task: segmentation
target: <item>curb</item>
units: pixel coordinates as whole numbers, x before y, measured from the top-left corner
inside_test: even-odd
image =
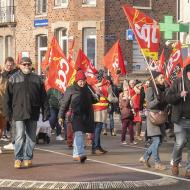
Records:
[[[43,189],[41,190],[45,189],[47,190],[52,189],[56,190],[60,189],[69,190],[67,189],[87,190],[91,190],[106,189],[104,190],[113,189],[117,190],[120,189],[136,189],[142,187],[156,187],[167,186],[172,185],[178,183],[178,180],[166,177],[162,177],[162,178],[154,180],[133,181],[117,181],[89,182],[66,182],[46,181],[36,181],[18,180],[0,179],[0,187],[6,188],[9,189]]]

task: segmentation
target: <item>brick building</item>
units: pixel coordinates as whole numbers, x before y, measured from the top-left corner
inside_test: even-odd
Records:
[[[173,15],[176,19],[176,1],[166,0],[0,0],[0,63],[3,63],[5,57],[10,56],[16,58],[19,52],[21,52],[25,55],[29,54],[35,64],[38,73],[40,73],[40,64],[47,49],[47,45],[54,34],[57,38],[61,47],[66,54],[68,53],[68,49],[74,38],[75,40],[74,55],[74,59],[76,58],[78,49],[82,48],[89,58],[95,65],[98,69],[102,67],[102,61],[103,57],[109,48],[115,43],[117,39],[120,39],[124,58],[128,71],[135,73],[145,73],[146,67],[143,59],[139,51],[138,46],[135,40],[126,40],[126,31],[129,27],[128,22],[125,17],[122,6],[127,3],[141,10],[159,22],[163,21],[164,15]]]

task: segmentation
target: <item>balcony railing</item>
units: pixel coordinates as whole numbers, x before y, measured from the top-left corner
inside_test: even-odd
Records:
[[[15,7],[13,6],[7,6],[5,7],[0,7],[0,24],[4,24],[8,23],[15,22],[15,16],[14,11],[15,13]]]

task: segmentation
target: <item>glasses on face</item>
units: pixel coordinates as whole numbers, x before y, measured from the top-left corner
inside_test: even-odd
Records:
[[[31,63],[23,63],[20,65],[25,66],[31,66]]]

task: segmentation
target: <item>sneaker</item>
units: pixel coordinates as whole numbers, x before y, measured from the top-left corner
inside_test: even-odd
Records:
[[[116,136],[116,133],[114,129],[112,130],[111,131],[111,136]]]
[[[1,139],[2,141],[7,142],[10,140],[5,136],[4,135]]]
[[[56,141],[63,141],[64,140],[62,136],[61,135],[57,135],[59,136],[56,136]]]
[[[155,165],[155,169],[158,170],[163,171],[161,170],[166,170],[166,166],[160,163],[156,163]]]
[[[131,144],[130,142],[130,145],[135,145],[139,144],[135,141],[134,140]]]
[[[21,168],[22,164],[23,163],[19,160],[15,160],[14,164],[14,168],[19,169]]]
[[[143,140],[142,137],[138,136],[136,136],[136,140],[141,141]]]
[[[171,160],[170,163],[171,166],[173,166],[173,160]],[[179,162],[178,167],[182,167],[181,162],[180,164]]]
[[[98,149],[96,150],[92,150],[92,154],[97,155],[102,155],[104,153]]]
[[[13,143],[9,143],[9,144],[4,146],[3,148],[6,150],[14,150],[14,144]]]
[[[107,135],[107,133],[106,129],[103,129],[103,135]]]
[[[121,144],[123,145],[127,145],[127,142],[126,141],[122,141]]]
[[[31,167],[32,165],[32,160],[24,160],[24,167]]]
[[[139,162],[144,164],[146,167],[150,168],[151,166],[149,162],[149,159],[147,160],[144,159],[144,157],[141,157],[139,160]]]
[[[172,175],[177,176],[179,175],[179,168],[177,164],[173,163],[171,170],[172,171]]]
[[[108,152],[109,151],[102,149],[104,148],[99,148],[99,152],[100,151],[104,154]]]

